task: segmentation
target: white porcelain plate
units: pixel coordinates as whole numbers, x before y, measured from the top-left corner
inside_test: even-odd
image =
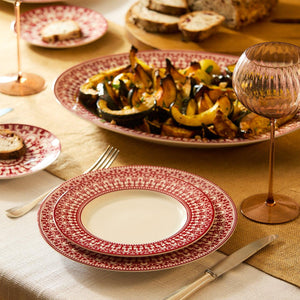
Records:
[[[269,133],[258,136],[252,139],[237,138],[233,139],[222,139],[202,140],[164,136],[139,131],[112,124],[103,120],[83,106],[78,100],[78,94],[80,86],[90,77],[96,74],[101,70],[129,64],[129,53],[130,49],[128,49],[128,53],[106,56],[83,62],[70,68],[61,74],[57,79],[54,85],[54,92],[57,99],[65,108],[79,116],[92,122],[102,128],[135,138],[141,139],[147,141],[174,146],[206,148],[241,146],[264,141],[269,139]],[[213,60],[220,65],[223,69],[228,65],[235,63],[239,57],[229,55],[196,51],[172,50],[152,50],[138,52],[137,56],[145,61],[158,67],[165,67],[165,61],[167,57],[173,62],[176,67],[181,68],[187,67],[191,61],[199,60],[207,58]],[[275,133],[276,137],[289,133],[300,128],[300,111],[294,119],[280,128]]]
[[[20,124],[0,124],[0,129],[8,129],[13,131],[20,135],[23,139],[27,149],[25,155],[18,159],[0,160],[0,179],[8,179],[30,175],[47,167],[56,160],[60,153],[61,147],[60,143],[57,137],[50,132],[44,129],[30,125]]]
[[[87,8],[75,6],[63,5],[59,5],[55,6],[47,6],[31,10],[21,14],[20,21],[20,34],[21,38],[34,45],[49,48],[67,48],[81,46],[92,42],[98,39],[106,33],[108,25],[106,19],[99,13]],[[81,29],[82,33],[82,37],[75,39],[60,41],[49,43],[43,41],[41,35],[41,31],[45,26],[54,21],[62,20],[65,19],[70,19],[75,21]]]
[[[163,169],[147,167],[125,167],[123,168],[112,168],[87,174],[71,181],[72,188],[63,194],[58,201],[54,209],[54,220],[58,228],[67,239],[84,248],[104,254],[123,256],[144,256],[162,254],[183,248],[204,236],[213,224],[214,214],[214,209],[211,201],[200,189],[185,181],[169,174]]]
[[[75,178],[71,181],[66,181],[57,189],[52,192],[44,201],[41,205],[38,214],[38,220],[40,231],[46,242],[58,252],[68,258],[80,263],[98,268],[117,271],[130,271],[135,272],[161,270],[176,267],[194,261],[207,255],[215,251],[223,245],[231,236],[235,229],[237,221],[237,213],[236,208],[230,197],[224,191],[214,184],[207,180],[199,176],[186,172],[174,169],[168,168],[149,166],[128,166],[124,167],[117,167],[109,169],[121,170],[138,170],[141,168],[148,168],[155,172],[164,172],[165,176],[179,179],[189,183],[198,188],[204,193],[212,203],[215,211],[215,218],[212,226],[206,234],[200,239],[188,246],[168,253],[150,256],[130,257],[126,257],[107,255],[88,250],[72,242],[64,236],[56,226],[53,216],[57,201],[76,184],[80,184],[85,177],[81,176]]]

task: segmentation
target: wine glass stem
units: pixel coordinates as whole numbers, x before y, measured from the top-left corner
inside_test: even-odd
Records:
[[[22,76],[21,67],[21,63],[20,46],[20,9],[21,1],[17,0],[15,2],[15,12],[16,24],[17,42],[17,49],[18,67],[18,76],[17,81],[20,81]]]
[[[275,119],[273,118],[271,118],[270,123],[270,141],[269,160],[269,185],[268,196],[266,202],[266,204],[271,206],[275,205],[275,202],[273,196],[273,174],[274,162],[275,142]]]

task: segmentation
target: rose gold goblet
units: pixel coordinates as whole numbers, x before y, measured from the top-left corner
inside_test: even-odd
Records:
[[[250,219],[258,222],[270,224],[275,224],[287,222],[296,218],[299,214],[299,205],[289,197],[285,195],[273,194],[273,187],[274,146],[275,128],[276,119],[293,114],[299,109],[300,97],[300,48],[294,45],[280,42],[268,42],[255,45],[245,50],[237,62],[233,75],[233,86],[239,100],[245,107],[259,115],[266,117],[270,119],[270,140],[269,163],[269,188],[268,193],[253,195],[245,199],[241,205],[241,213]]]
[[[17,73],[9,74],[4,76],[0,76],[0,92],[4,94],[16,96],[25,96],[35,94],[41,92],[45,87],[45,80],[40,76],[36,74],[32,73],[26,73],[21,71],[21,63],[20,40],[20,6],[22,1],[16,0],[14,3],[14,7],[16,23],[15,22],[16,27],[17,39],[17,53],[18,71]]]

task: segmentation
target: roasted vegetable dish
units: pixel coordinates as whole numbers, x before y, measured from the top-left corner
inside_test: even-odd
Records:
[[[155,67],[138,58],[138,50],[132,46],[129,55],[129,64],[100,72],[91,77],[80,87],[79,100],[89,109],[93,110],[103,119],[111,123],[158,135],[207,140],[208,139],[217,139],[252,138],[269,130],[269,120],[250,111],[238,101],[232,87],[232,76],[234,65],[229,65],[223,71],[216,62],[209,59],[203,59],[199,61],[191,61],[189,65],[183,69],[176,68],[172,61],[166,57],[165,62],[165,67]],[[283,119],[277,120],[277,127],[294,117],[290,116]]]

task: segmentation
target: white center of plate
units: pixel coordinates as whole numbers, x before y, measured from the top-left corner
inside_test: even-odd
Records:
[[[92,234],[97,237],[110,242],[126,244],[142,244],[154,242],[170,237],[181,229],[187,221],[187,212],[184,206],[177,200],[167,195],[157,192],[145,190],[122,190],[105,194],[89,202],[83,209],[81,216],[81,220],[84,227]]]

